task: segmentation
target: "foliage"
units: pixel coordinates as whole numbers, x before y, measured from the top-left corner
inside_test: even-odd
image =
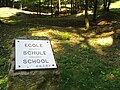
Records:
[[[0,90],[6,90],[7,78],[7,76],[5,76],[1,79],[0,77]]]
[[[66,32],[67,33],[60,33],[56,34],[56,38],[59,40],[69,40],[70,39],[70,35]]]

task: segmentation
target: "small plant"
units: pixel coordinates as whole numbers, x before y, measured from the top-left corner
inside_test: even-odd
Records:
[[[66,33],[61,33],[56,37],[60,40],[69,40],[70,38],[70,37],[69,33],[64,32]]]

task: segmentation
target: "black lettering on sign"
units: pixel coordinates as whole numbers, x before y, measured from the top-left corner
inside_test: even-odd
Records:
[[[25,47],[42,47],[42,44],[38,44],[32,43],[25,43]]]
[[[46,51],[23,51],[23,55],[46,55]]]
[[[23,62],[23,64],[35,64],[38,63],[36,64],[43,63],[50,63],[45,59],[24,59]]]

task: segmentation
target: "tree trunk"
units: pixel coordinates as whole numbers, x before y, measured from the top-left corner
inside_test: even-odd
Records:
[[[88,12],[88,0],[85,0],[85,27],[87,31],[89,29],[89,25]]]
[[[109,11],[110,3],[111,5],[111,0],[109,0],[108,3],[107,7],[107,11]]]
[[[106,11],[107,5],[107,0],[103,0],[104,4],[103,2],[104,10],[105,11]]]
[[[22,2],[20,2],[20,10],[22,10],[23,4],[22,6]]]
[[[71,0],[71,16],[73,13],[73,0]]]
[[[110,3],[111,5],[111,0],[104,0],[104,11],[108,12],[109,11]]]
[[[14,0],[12,0],[12,8],[14,8]]]
[[[59,7],[58,11],[60,14],[61,8],[61,0],[58,0],[58,9]]]
[[[0,24],[5,24],[1,21],[0,19]]]
[[[41,0],[39,0],[38,7],[37,15],[38,14],[42,15],[41,14]]]
[[[97,12],[97,10],[98,0],[94,0],[94,12],[93,17],[93,21],[96,22]]]
[[[52,2],[53,4],[52,0],[51,1],[51,17],[53,17],[53,13]]]

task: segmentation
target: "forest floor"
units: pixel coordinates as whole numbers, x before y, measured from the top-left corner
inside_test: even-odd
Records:
[[[15,39],[24,36],[48,36],[51,41],[54,53],[55,58],[58,64],[60,72],[60,90],[119,90],[120,88],[120,44],[119,46],[120,40],[120,13],[112,12],[114,11],[107,13],[102,13],[102,11],[97,19],[97,23],[95,25],[91,20],[91,25],[89,30],[86,31],[84,27],[84,21],[83,16],[76,16],[76,15],[65,17],[51,17],[41,18],[41,16],[31,14],[31,12],[23,12],[16,10],[14,13],[11,8],[9,9],[7,8],[9,11],[4,12],[0,9],[3,13],[0,12],[0,18],[3,22],[0,26],[0,90],[5,90],[8,78],[7,79],[8,73],[8,68],[10,60],[10,57],[13,39]],[[1,15],[4,13],[5,13],[5,15]],[[7,13],[9,16],[6,15]],[[90,17],[91,19],[91,14]]]

